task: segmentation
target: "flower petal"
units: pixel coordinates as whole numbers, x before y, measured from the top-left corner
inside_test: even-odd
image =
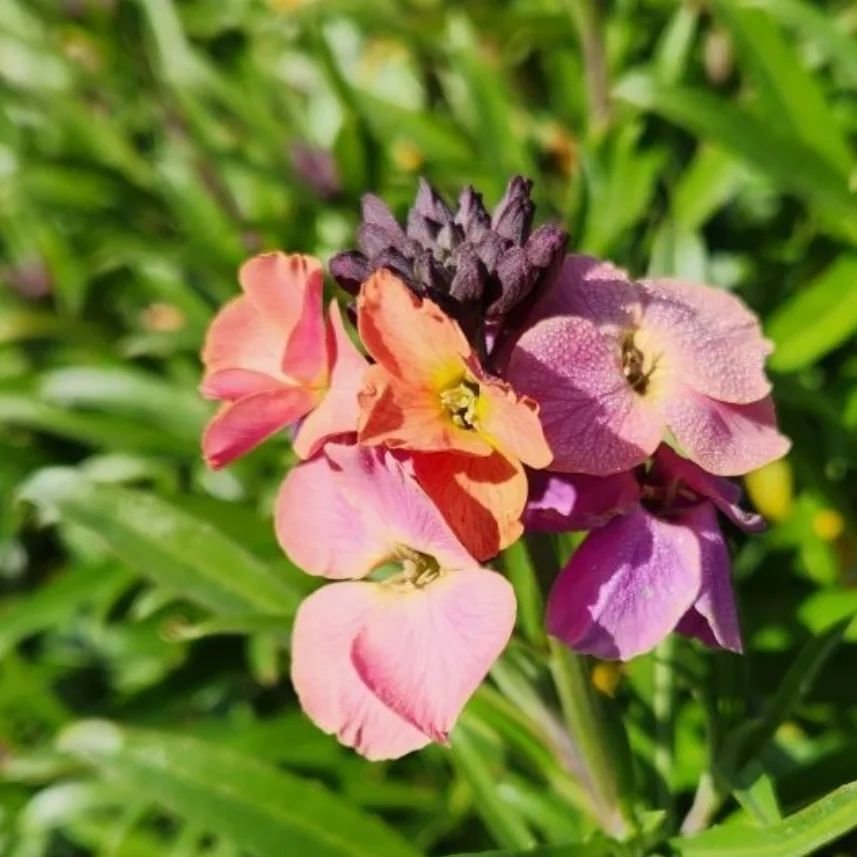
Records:
[[[549,465],[553,456],[544,435],[538,413],[538,407],[531,399],[517,396],[508,385],[497,382],[488,382],[480,384],[477,412],[479,423],[479,433],[502,453],[534,468],[543,468]]]
[[[223,406],[208,424],[202,439],[203,454],[208,464],[214,468],[220,468],[254,448],[270,436],[292,424],[303,416],[313,407],[314,397],[302,388],[279,387],[273,390],[251,395]]]
[[[481,457],[449,453],[413,453],[409,456],[417,480],[433,501],[457,536],[473,556],[481,561],[494,556],[518,538],[523,530],[520,518],[526,501],[527,487],[526,478],[521,465],[495,452],[489,456]]]
[[[690,509],[682,515],[681,522],[695,533],[700,542],[702,566],[702,586],[693,607],[678,625],[678,630],[686,635],[695,637],[707,645],[741,653],[743,649],[731,577],[731,570],[728,550],[718,525],[714,507],[708,503],[702,503]]]
[[[259,315],[281,332],[281,370],[290,377],[305,383],[314,383],[326,373],[326,347],[322,306],[323,277],[320,263],[311,256],[274,252],[256,256],[244,263],[239,272],[239,278],[242,288]]]
[[[284,385],[274,380],[271,376],[252,370],[235,368],[218,370],[207,374],[200,385],[200,391],[205,398],[233,401],[259,393],[272,391]]]
[[[507,643],[514,627],[516,609],[514,592],[510,584],[498,574],[484,569],[450,572],[423,586],[406,590],[390,587],[379,609],[373,612],[355,641],[352,658],[356,670],[368,687],[392,710],[437,741],[445,741],[465,703],[479,685]]]
[[[444,569],[471,568],[475,563],[420,486],[387,451],[328,443],[320,455],[293,468],[283,482],[276,502],[275,523],[279,543],[292,560],[307,573],[338,579],[363,577],[380,565],[398,556],[403,547],[434,557]]]
[[[693,531],[684,525],[662,521],[640,508],[625,516],[617,518],[588,536],[559,575],[550,594],[547,609],[548,631],[574,649],[600,657],[627,660],[651,649],[673,630],[698,597],[702,583],[700,544]]]
[[[528,471],[529,495],[523,519],[527,531],[546,532],[563,532],[596,528],[604,525],[613,517],[626,511],[640,499],[639,484],[631,471],[603,477],[580,474],[562,474],[549,471]]]
[[[374,273],[363,285],[357,303],[360,337],[372,357],[392,375],[410,385],[440,389],[464,377],[465,370],[464,359],[470,354],[471,348],[460,328],[431,300],[419,298],[398,278],[385,268]]]
[[[368,369],[363,378],[363,386],[358,395],[360,410],[359,439],[361,443],[369,445],[383,444],[389,447],[428,452],[452,450],[478,456],[487,456],[493,452],[490,443],[477,432],[456,426],[442,406],[439,394],[431,389],[403,382],[380,365],[376,364]]]
[[[295,618],[292,636],[292,682],[303,709],[318,727],[371,760],[398,758],[430,743],[430,738],[384,705],[366,686],[351,663],[354,641],[382,597],[377,584],[347,582],[327,586],[310,595],[301,605]]]
[[[764,361],[773,349],[771,343],[764,338],[757,317],[735,296],[723,290],[673,279],[644,280],[639,284],[645,296],[645,306],[641,327],[655,337],[660,347],[664,349],[664,362],[690,387],[702,394],[721,401],[736,403],[755,402],[768,394],[772,388],[764,373]]]
[[[359,419],[358,395],[368,365],[365,359],[356,348],[346,332],[338,304],[333,300],[330,305],[327,331],[328,364],[331,368],[328,389],[318,406],[303,421],[294,439],[293,446],[296,454],[302,458],[309,458],[317,452],[327,439],[357,431]]]
[[[590,322],[583,319],[564,316],[546,319],[527,331],[518,342],[510,358],[507,376],[515,389],[534,398],[540,407],[539,414],[546,438],[554,454],[552,470],[603,475],[628,470],[645,460],[659,444],[664,428],[663,419],[655,405],[633,391],[624,377],[609,339]]]
[[[758,532],[764,530],[765,522],[759,514],[746,511],[739,506],[742,496],[741,488],[735,483],[725,478],[711,475],[689,460],[680,456],[666,444],[662,444],[655,452],[650,478],[665,483],[673,481],[681,482],[703,498],[710,500],[719,510],[737,526],[748,532]]]
[[[740,405],[719,402],[685,388],[663,402],[663,408],[667,423],[681,450],[706,471],[721,476],[738,476],[754,470],[786,454],[791,446],[790,441],[778,432],[773,402],[769,397],[750,404]]]

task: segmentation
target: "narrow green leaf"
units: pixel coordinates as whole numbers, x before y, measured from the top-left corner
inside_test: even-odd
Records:
[[[777,346],[770,360],[770,368],[782,371],[795,371],[811,364],[850,338],[857,330],[857,256],[847,255],[837,260],[805,288],[799,291],[776,310],[766,325],[767,333]]]
[[[83,527],[102,539],[129,567],[167,589],[176,592],[217,612],[232,614],[264,613],[290,616],[296,607],[299,596],[264,564],[210,524],[151,494],[110,485],[93,484],[74,468],[48,468],[35,473],[20,490],[21,498],[66,521]]]
[[[258,857],[281,857],[285,854],[303,854],[321,857],[416,857],[417,853],[408,843],[378,821],[365,815],[314,782],[307,781],[218,745],[165,733],[124,728],[106,721],[82,721],[66,729],[59,737],[60,749],[92,765],[101,772],[180,817],[233,841],[240,849]]]
[[[834,841],[857,826],[857,783],[852,783],[838,789],[820,800],[780,822],[763,829],[738,824],[713,828],[693,838],[672,840],[671,845],[679,857],[802,857],[813,853],[826,844]]]
[[[475,853],[449,855],[449,857],[608,857],[619,853],[619,846],[604,839],[597,839],[592,842],[545,846],[527,850],[504,850],[486,851]]]
[[[757,95],[768,119],[830,160],[837,168],[847,173],[853,166],[853,157],[848,148],[842,131],[829,105],[829,100],[815,77],[804,67],[801,56],[786,41],[767,12],[744,8],[735,0],[716,0],[715,7],[718,16],[729,29],[740,56],[742,67],[747,69],[755,82]]]
[[[714,143],[736,154],[771,179],[775,185],[798,196],[815,207],[829,229],[852,239],[857,238],[857,197],[849,188],[849,175],[838,170],[813,150],[787,134],[782,134],[744,108],[732,102],[698,89],[662,86],[646,74],[634,73],[622,80],[615,89],[616,97],[643,110],[656,112],[707,142]]]

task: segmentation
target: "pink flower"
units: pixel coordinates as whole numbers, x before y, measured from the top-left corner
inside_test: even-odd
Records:
[[[764,362],[772,347],[763,337],[757,319],[736,297],[720,290],[675,280],[632,281],[616,267],[585,256],[568,256],[560,277],[536,307],[532,325],[520,338],[509,359],[507,377],[517,390],[534,398],[541,406],[540,415],[547,439],[554,453],[554,470],[601,475],[627,470],[649,457],[668,432],[688,457],[710,472],[720,475],[740,475],[786,454],[791,443],[778,432]]]
[[[202,355],[205,371],[201,389],[205,396],[225,402],[207,427],[203,440],[204,457],[212,467],[220,468],[250,450],[275,433],[302,420],[293,441],[295,452],[302,458],[311,456],[328,437],[356,432],[358,417],[357,393],[367,364],[347,336],[337,304],[332,301],[326,322],[322,310],[323,279],[320,263],[311,257],[277,252],[253,257],[240,268],[239,279],[243,293],[221,309],[210,326]]]
[[[604,658],[629,659],[650,650],[674,629],[710,645],[740,652],[742,646],[730,576],[728,551],[717,521],[717,509],[745,530],[757,530],[763,525],[760,517],[739,509],[740,491],[732,482],[708,474],[664,445],[657,450],[651,469],[639,468],[637,475],[637,501],[628,507],[625,488],[613,495],[622,504],[611,514],[604,491],[593,498],[583,496],[577,476],[555,477],[551,492],[540,499],[543,514],[547,496],[552,497],[555,515],[551,529],[560,530],[559,516],[566,515],[569,529],[578,527],[581,519],[596,509],[609,523],[590,533],[559,575],[550,594],[547,610],[547,630],[574,649]],[[563,498],[562,481],[567,480],[568,490]]]
[[[434,741],[445,742],[460,711],[505,646],[514,626],[515,602],[512,586],[499,574],[479,567],[455,536],[431,501],[398,460],[387,450],[329,443],[320,455],[297,466],[286,478],[277,501],[276,526],[280,543],[291,559],[309,573],[343,581],[320,588],[302,603],[295,620],[292,644],[292,680],[304,710],[319,727],[370,759],[396,758]],[[376,571],[374,580],[361,580]]]

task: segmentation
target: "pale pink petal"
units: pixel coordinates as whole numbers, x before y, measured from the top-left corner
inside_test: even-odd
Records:
[[[725,478],[713,475],[703,470],[691,461],[680,456],[666,444],[662,444],[655,452],[649,478],[664,485],[671,482],[681,483],[703,498],[709,499],[719,510],[737,526],[748,532],[758,532],[764,530],[765,523],[761,516],[741,508],[742,490],[736,483]]]
[[[315,454],[329,438],[357,432],[359,417],[358,395],[368,363],[355,347],[345,330],[338,304],[334,301],[330,305],[327,332],[328,361],[331,371],[327,392],[318,406],[302,423],[293,442],[293,450],[300,458],[308,458]]]
[[[233,401],[255,394],[279,389],[282,385],[266,374],[246,369],[236,368],[232,369],[223,369],[207,374],[200,385],[200,391],[206,398]]]
[[[325,732],[336,735],[342,743],[355,749],[370,760],[397,758],[424,747],[431,739],[385,706],[363,683],[352,663],[353,642],[382,597],[379,584],[346,582],[327,586],[308,597],[297,610],[292,635],[292,681],[303,710]]]
[[[527,531],[546,532],[563,532],[596,528],[605,524],[612,518],[630,509],[640,498],[640,490],[633,472],[627,472],[606,476],[594,476],[582,474],[563,474],[550,471],[528,471],[529,494],[523,522]]]
[[[750,404],[738,405],[719,402],[687,389],[679,389],[663,402],[664,414],[668,425],[682,452],[708,472],[722,476],[735,476],[747,473],[785,455],[791,446],[790,441],[778,432],[773,402],[769,397]]]
[[[384,450],[328,443],[320,455],[293,468],[284,481],[277,500],[275,518],[277,537],[284,550],[296,564],[308,573],[336,579],[363,577],[386,561],[399,557],[404,547],[436,558],[444,569],[473,567],[474,561],[454,535],[432,502],[400,463]]]
[[[209,423],[203,435],[202,444],[204,457],[211,467],[220,468],[254,448],[270,436],[298,420],[313,407],[313,397],[303,389],[282,387],[272,391],[260,393],[223,406]]]
[[[642,281],[640,285],[645,297],[645,307],[640,325],[663,352],[663,362],[666,370],[676,374],[686,385],[711,398],[732,403],[748,403],[757,401],[770,393],[771,386],[765,375],[764,363],[773,346],[764,338],[757,317],[735,296],[723,290],[670,279]]]
[[[640,316],[639,290],[626,272],[610,263],[589,256],[570,254],[565,258],[560,274],[536,305],[530,319],[530,325],[542,319],[557,315],[578,316],[587,319],[604,331],[615,333],[634,325]]]
[[[664,424],[656,404],[635,393],[622,374],[618,351],[609,339],[590,322],[580,318],[554,317],[540,322],[521,337],[510,358],[507,377],[517,391],[533,397],[540,407],[539,416],[549,445],[554,454],[552,470],[603,475],[628,470],[645,460],[656,448],[663,434]]]
[[[326,370],[326,348],[322,307],[323,276],[320,263],[310,256],[273,252],[257,256],[244,263],[239,272],[239,278],[242,288],[259,315],[280,332],[280,355],[282,371],[290,377],[305,383],[313,383]]]
[[[246,296],[240,296],[227,303],[217,314],[209,327],[202,352],[202,359],[208,373],[237,369],[248,370],[268,376],[272,379],[283,380],[282,359],[285,346],[284,332],[270,319],[260,315]]]
[[[574,649],[603,658],[627,660],[651,649],[673,630],[697,599],[702,583],[701,554],[700,544],[693,531],[685,526],[656,518],[641,509],[615,519],[602,528],[590,533],[557,578],[549,597],[547,609],[547,631]]]
[[[728,550],[717,522],[716,512],[710,503],[702,503],[684,512],[679,521],[694,532],[700,542],[702,567],[702,586],[693,607],[678,625],[678,630],[686,635],[695,637],[707,645],[726,649],[738,653],[742,652],[742,643],[731,579],[731,571]]]
[[[375,610],[354,642],[353,663],[364,682],[388,707],[437,741],[445,741],[465,703],[477,688],[509,640],[515,621],[515,596],[511,585],[500,575],[482,568],[448,573],[421,587],[403,590],[390,587],[379,609]]]

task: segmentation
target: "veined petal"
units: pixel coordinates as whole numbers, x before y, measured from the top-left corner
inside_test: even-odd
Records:
[[[296,564],[308,573],[336,579],[363,577],[383,563],[398,556],[404,548],[433,557],[445,569],[470,568],[475,564],[422,488],[387,451],[329,443],[320,455],[293,468],[284,481],[277,499],[275,517],[277,537],[283,549]]]
[[[222,369],[206,374],[200,386],[200,391],[206,398],[233,401],[255,394],[272,391],[284,386],[268,375],[252,370],[235,368],[233,369]]]
[[[715,509],[710,503],[701,503],[683,513],[679,521],[694,532],[700,543],[702,566],[702,586],[694,605],[677,626],[680,632],[698,639],[707,645],[741,653],[743,649],[731,577],[731,571],[728,550],[718,525]]]
[[[520,464],[495,451],[490,456],[481,457],[451,453],[411,453],[409,457],[417,480],[433,501],[457,536],[473,556],[481,561],[494,556],[517,539],[524,530],[520,520],[526,502],[527,490],[526,476]]]
[[[303,416],[313,407],[314,397],[302,388],[280,387],[273,390],[251,395],[223,406],[208,424],[203,436],[202,445],[204,457],[211,467],[220,468],[254,448],[270,436],[292,424]]]
[[[719,402],[686,388],[678,390],[663,403],[664,416],[673,435],[684,453],[708,472],[721,476],[735,476],[747,473],[785,455],[791,447],[790,441],[777,430],[774,406],[770,396],[750,404],[737,405]]]
[[[389,447],[418,451],[456,451],[478,456],[489,456],[493,450],[491,444],[477,432],[456,426],[442,405],[439,392],[430,388],[408,384],[390,373],[381,365],[375,364],[366,371],[358,398],[360,409],[359,438],[361,443],[369,445],[383,444]]]
[[[465,703],[477,688],[507,643],[514,627],[516,609],[514,592],[510,584],[498,574],[481,568],[448,573],[423,586],[406,590],[388,587],[381,602],[365,623],[354,644],[353,663],[359,675],[380,700],[404,719],[437,741],[445,741]]]
[[[311,256],[274,252],[256,256],[244,263],[239,272],[239,278],[242,288],[259,315],[279,330],[282,338],[280,355],[282,371],[290,377],[307,384],[316,384],[326,373],[326,347],[322,306],[323,277],[320,263]]]
[[[372,357],[391,374],[408,385],[439,390],[463,378],[466,370],[465,359],[471,354],[471,348],[460,328],[431,300],[419,298],[398,278],[385,268],[376,272],[363,284],[357,303],[360,337]]]
[[[772,352],[772,344],[764,338],[758,319],[737,297],[723,290],[674,279],[658,279],[640,282],[646,302],[641,327],[653,338],[664,353],[664,361],[685,385],[708,397],[729,403],[751,403],[765,397],[772,388],[764,373],[765,358]]]
[[[353,645],[368,618],[383,599],[378,584],[347,582],[327,586],[310,595],[301,605],[295,618],[292,636],[292,682],[303,709],[318,727],[371,760],[398,758],[430,743],[430,738],[381,702],[368,688],[358,674],[352,662]]]
[[[643,462],[656,448],[662,436],[665,426],[657,404],[635,393],[622,374],[619,358],[609,339],[590,322],[580,318],[557,316],[542,321],[522,335],[511,355],[507,376],[515,389],[532,397],[540,406],[539,416],[549,445],[554,455],[552,470],[603,475],[627,470]]]
[[[634,474],[629,472],[606,476],[594,476],[583,474],[565,474],[548,471],[528,471],[529,495],[523,519],[526,530],[540,532],[564,532],[596,528],[604,525],[612,518],[630,509],[640,498],[640,489]]]
[[[640,508],[590,533],[557,578],[549,597],[547,609],[547,631],[574,649],[603,658],[627,660],[650,650],[672,631],[698,598],[702,585],[702,562],[700,544],[693,531],[682,524],[660,520]]]
[[[293,448],[299,457],[308,458],[315,454],[328,439],[357,431],[359,419],[358,395],[368,364],[356,348],[345,330],[338,304],[333,300],[330,305],[328,322],[326,331],[327,337],[328,363],[330,367],[329,386],[320,403],[303,421],[294,439]]]
[[[538,406],[530,398],[517,396],[508,385],[497,382],[480,383],[477,413],[479,424],[479,433],[503,454],[534,468],[543,468],[549,465],[553,457],[544,435],[538,413]]]

